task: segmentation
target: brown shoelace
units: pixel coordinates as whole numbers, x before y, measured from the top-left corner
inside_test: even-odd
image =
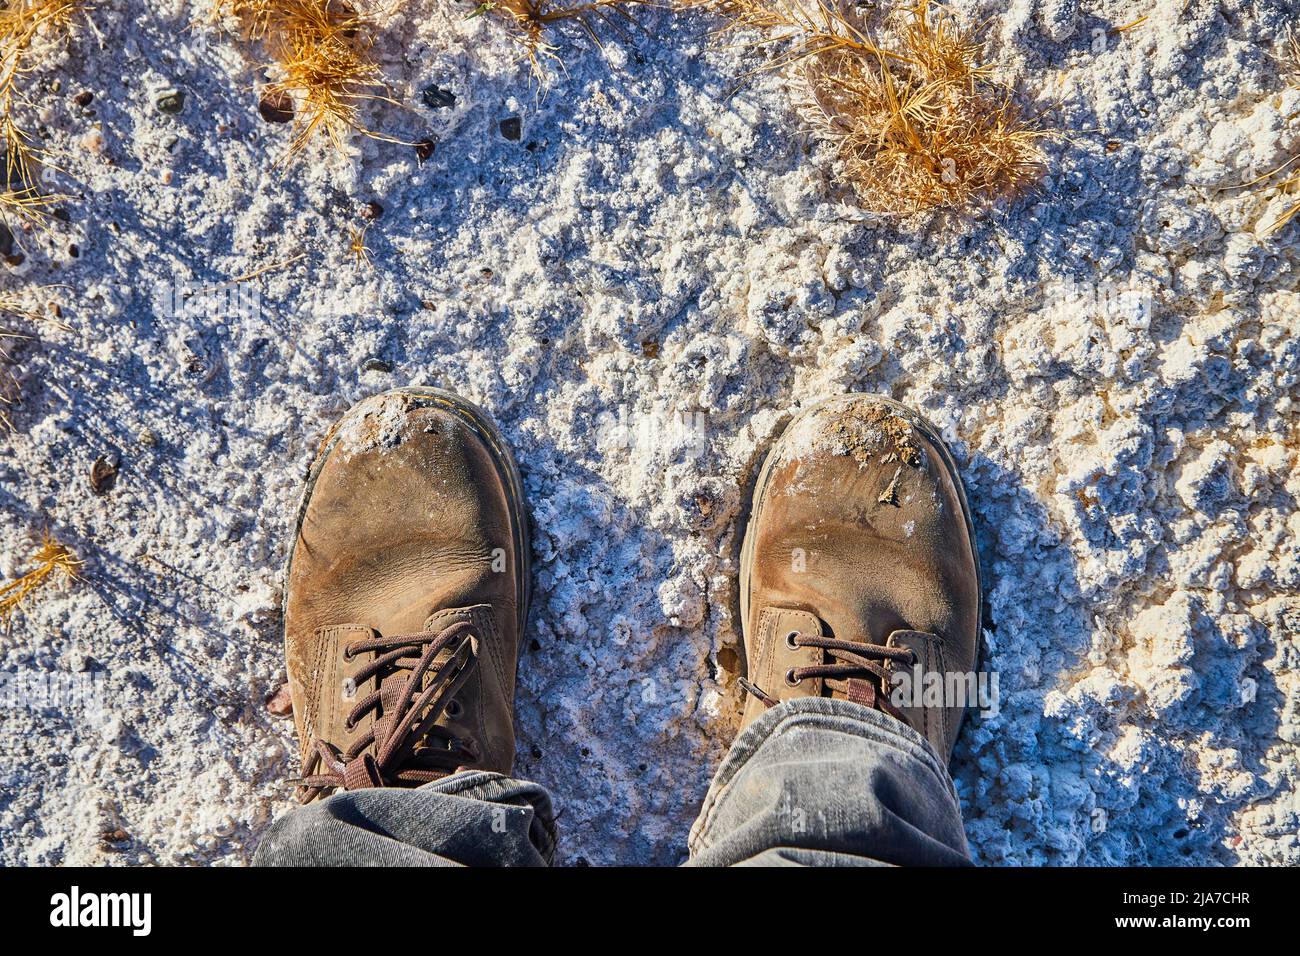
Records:
[[[351,676],[357,685],[378,676],[377,689],[358,700],[346,719],[350,729],[372,711],[377,716],[372,726],[344,752],[321,738],[314,739],[299,779],[301,801],[306,803],[329,790],[389,786],[412,786],[437,780],[478,759],[477,748],[473,740],[453,736],[446,728],[435,725],[478,661],[472,646],[473,625],[462,620],[439,631],[382,636],[350,643],[344,650],[347,660],[368,652],[376,656]],[[440,664],[434,662],[445,651],[451,652]]]
[[[786,640],[792,649],[802,646],[820,648],[835,659],[835,663],[812,665],[789,669],[785,676],[786,685],[794,687],[805,679],[822,678],[826,688],[845,699],[879,709],[901,720],[903,716],[888,699],[890,673],[884,662],[916,663],[912,649],[836,639],[819,635],[806,635],[796,631],[787,635]],[[769,708],[778,703],[777,699],[742,677],[740,684],[750,693],[757,697]]]

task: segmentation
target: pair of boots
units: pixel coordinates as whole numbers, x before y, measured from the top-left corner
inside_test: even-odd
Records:
[[[338,790],[419,786],[467,768],[510,774],[514,759],[513,703],[518,645],[526,624],[530,594],[528,521],[519,473],[500,433],[482,411],[451,392],[410,386],[365,399],[333,426],[312,466],[297,521],[287,572],[284,619],[287,666],[302,757],[299,796],[305,802]],[[771,451],[756,484],[741,557],[740,595],[747,668],[744,726],[781,701],[824,695],[883,711],[918,731],[945,762],[949,758],[965,710],[960,702],[923,703],[923,696],[891,694],[901,671],[911,679],[975,670],[982,592],[971,520],[956,466],[937,434],[918,415],[885,398],[847,394],[798,414]]]

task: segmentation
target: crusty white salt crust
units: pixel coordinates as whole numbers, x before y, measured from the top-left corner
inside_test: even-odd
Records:
[[[1269,52],[1287,24],[1281,0],[957,1],[962,16],[992,20],[990,53],[1064,131],[1041,191],[967,231],[875,221],[844,204],[821,150],[804,151],[780,76],[762,73],[728,96],[754,62],[737,46],[708,52],[705,22],[645,10],[652,37],[597,53],[573,37],[567,72],[538,97],[501,24],[449,4],[407,3],[380,44],[397,98],[415,106],[369,110],[375,128],[439,145],[422,167],[409,147],[358,140],[343,161],[271,167],[292,134],[257,117],[256,72],[229,38],[203,26],[199,4],[121,0],[81,37],[37,88],[60,187],[77,197],[48,247],[32,239],[18,283],[61,283],[68,332],[47,330],[23,349],[18,434],[0,436],[0,576],[20,574],[45,524],[87,561],[83,583],[38,594],[0,641],[4,672],[105,674],[106,721],[58,708],[7,706],[0,747],[0,860],[6,863],[246,862],[270,819],[291,809],[292,721],[268,715],[262,702],[284,682],[277,613],[280,568],[302,479],[323,434],[356,398],[409,381],[457,389],[495,415],[520,460],[534,527],[535,605],[519,666],[518,773],[549,785],[563,811],[561,861],[672,863],[738,719],[735,565],[744,488],[792,411],[850,389],[883,393],[918,408],[950,441],[970,492],[988,584],[987,661],[1000,672],[1000,715],[967,724],[952,764],[973,854],[981,863],[1300,863],[1296,745],[1300,743],[1300,470],[1296,465],[1300,228],[1262,238],[1280,199],[1236,186],[1300,152],[1300,96],[1286,91]],[[214,283],[303,256],[250,282],[261,310],[252,316],[172,315],[154,287]],[[357,205],[375,199],[385,210],[366,235],[375,270],[354,266],[347,247]],[[96,455],[120,452],[123,473],[107,497],[89,495],[85,478]],[[455,91],[456,105],[435,115],[418,102],[430,82]],[[152,92],[169,85],[188,93],[181,116],[160,114]],[[120,853],[100,850],[102,830],[128,832]],[[522,140],[504,140],[498,121],[520,115]],[[94,90],[93,116],[72,105],[79,89]],[[1150,17],[1120,36],[1105,29]],[[395,371],[361,370],[374,357]]]

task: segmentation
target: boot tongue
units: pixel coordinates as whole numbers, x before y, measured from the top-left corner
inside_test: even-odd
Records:
[[[425,620],[423,624],[423,630],[436,632],[454,624],[464,621],[473,622],[476,611],[485,610],[490,610],[490,605],[482,604],[456,608],[450,608],[434,609]]]
[[[856,677],[846,680],[847,689],[843,691],[832,688],[830,696],[834,699],[846,700],[879,710],[881,695],[888,696],[888,688],[878,688],[876,680]]]
[[[889,677],[883,678],[875,674],[849,677],[842,681],[827,682],[826,694],[833,699],[850,701],[882,712],[898,719],[923,735],[925,724],[920,708],[901,708],[894,705],[891,695],[893,691],[892,676],[905,667],[905,663],[880,660]],[[908,630],[891,632],[884,646],[912,648],[917,641],[934,638],[930,635]],[[834,664],[841,660],[829,651],[823,651],[822,664]],[[870,642],[850,639],[852,643],[861,643],[865,645]]]

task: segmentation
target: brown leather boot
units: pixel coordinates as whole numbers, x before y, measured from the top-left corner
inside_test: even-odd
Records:
[[[418,785],[467,767],[509,773],[514,759],[513,703],[518,643],[526,619],[529,595],[529,552],[522,489],[516,467],[499,433],[479,408],[439,389],[408,387],[373,396],[357,404],[331,429],[310,471],[287,567],[284,612],[287,665],[303,764],[299,795],[304,802],[335,789]]]
[[[889,702],[895,673],[903,669],[910,684],[926,674],[973,673],[978,655],[981,594],[978,560],[969,512],[956,466],[935,430],[917,414],[886,398],[849,394],[820,404],[797,416],[771,451],[757,482],[743,546],[740,587],[748,673],[745,727],[771,705],[798,697],[827,696],[855,701],[891,713],[921,733],[945,760],[950,756],[964,712],[964,706],[924,706],[924,696],[907,697],[900,707]]]

